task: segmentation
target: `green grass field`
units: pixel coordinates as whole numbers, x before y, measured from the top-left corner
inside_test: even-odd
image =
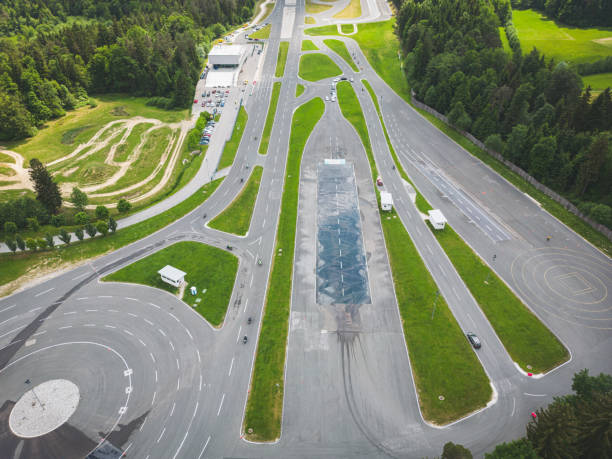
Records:
[[[271,27],[271,25],[267,25],[265,26],[259,30],[250,34],[249,35],[250,38],[257,39],[268,39],[270,35]]]
[[[146,285],[168,291],[174,294],[178,293],[178,288],[163,282],[157,272],[166,265],[171,265],[187,273],[185,277],[187,284],[181,299],[191,306],[214,326],[219,326],[223,322],[232,292],[238,267],[238,259],[231,253],[202,243],[190,241],[176,243],[125,267],[103,278],[102,281],[134,283]],[[194,285],[197,289],[197,296],[192,296],[189,290]]]
[[[261,180],[263,169],[261,166],[256,166],[253,170],[247,184],[241,192],[229,206],[209,223],[209,227],[222,231],[243,236],[247,234],[255,205]]]
[[[603,73],[599,74],[585,76],[582,76],[584,87],[591,86],[592,94],[598,93],[602,91],[608,87],[612,87],[612,73]]]
[[[448,225],[443,231],[432,231],[489,321],[513,360],[519,364],[524,371],[531,371],[535,373],[542,373],[550,370],[568,359],[570,354],[551,332],[521,302],[500,278],[491,270]]]
[[[234,127],[231,138],[226,143],[221,157],[217,169],[220,170],[230,166],[233,164],[236,153],[241,141],[244,130],[248,120],[248,115],[243,105],[241,105],[239,111]]]
[[[421,259],[399,217],[393,212],[381,212],[381,220],[391,266],[396,294],[422,412],[426,419],[438,424],[444,424],[462,417],[486,404],[491,396],[491,387],[484,371],[443,298],[437,297],[435,317],[431,318],[434,298],[438,288]],[[353,125],[359,134],[366,151],[372,172],[373,183],[378,174],[364,117],[359,102],[352,86],[346,82],[340,82],[337,86],[339,104],[344,117]],[[444,401],[438,400],[440,395],[444,396]]]
[[[306,4],[305,11],[308,14],[318,14],[326,11],[328,10],[332,7],[328,5],[317,4],[310,1],[312,0],[306,0]]]
[[[507,53],[512,54],[512,50],[511,50],[504,27],[498,27],[500,38],[503,48]]]
[[[70,245],[52,250],[33,252],[20,252],[16,254],[0,254],[0,295],[9,294],[29,279],[31,275],[40,276],[65,269],[87,259],[91,259],[120,248],[138,240],[172,223],[194,209],[205,201],[216,189],[224,179],[219,179],[206,185],[181,203],[170,209],[145,221],[120,230],[105,237],[97,237],[80,242],[74,239]]]
[[[301,44],[301,51],[312,51],[319,50],[319,48],[310,40],[303,40]]]
[[[358,72],[359,70],[352,58],[344,42],[340,40],[332,39],[325,39],[324,41],[325,45],[329,47],[333,51],[345,60],[353,70],[353,71]]]
[[[598,29],[594,28],[584,29],[573,27],[563,26],[533,10],[513,10],[513,22],[518,32],[523,52],[528,54],[534,46],[549,58],[554,58],[558,61],[563,60],[575,63],[591,62],[612,55],[612,30]]]
[[[281,86],[281,82],[275,82],[273,86],[270,103],[267,114],[266,121],[259,146],[258,152],[263,155],[267,154],[270,138],[271,132],[275,118]]]
[[[306,143],[313,129],[322,116],[325,109],[324,102],[318,97],[302,105],[294,112],[291,128],[288,157],[273,262],[266,299],[263,322],[260,333],[255,363],[247,405],[244,423],[245,438],[252,441],[271,441],[280,437],[284,383],[284,368],[291,298],[294,249],[297,217],[301,159]],[[282,255],[277,251],[282,248]]]
[[[296,87],[296,98],[300,96],[304,93],[305,89],[304,85],[300,84],[297,84]]]
[[[327,78],[333,77],[342,74],[340,68],[326,55],[318,53],[314,53],[310,54],[305,54],[300,57],[298,76],[305,80],[315,82]]]
[[[354,25],[352,24],[341,24],[341,29],[342,33],[347,34],[352,33],[354,30]]]
[[[396,93],[406,101],[410,102],[410,88],[401,68],[398,56],[399,50],[399,43],[393,31],[395,19],[393,18],[387,21],[359,24],[357,33],[351,36],[359,45],[371,65],[377,73]],[[339,35],[336,26],[324,26],[304,30],[304,34],[314,36]]]
[[[289,42],[285,41],[281,41],[279,45],[279,50],[277,58],[277,64],[275,72],[275,77],[279,78],[284,76],[287,57],[289,45]]]
[[[348,6],[333,16],[334,18],[343,19],[347,19],[356,18],[360,17],[362,13],[361,6],[361,0],[351,0]]]
[[[95,98],[97,106],[93,108],[86,106],[67,112],[66,116],[49,122],[34,137],[16,142],[6,142],[2,145],[21,154],[27,160],[35,157],[45,163],[66,155],[73,151],[76,146],[89,140],[93,134],[109,122],[136,116],[157,119],[163,122],[176,122],[187,118],[189,110],[165,110],[145,105],[148,99],[121,95],[103,95]]]

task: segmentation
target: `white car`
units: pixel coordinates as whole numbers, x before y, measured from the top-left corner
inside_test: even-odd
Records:
[[[332,96],[331,99],[332,102],[335,102],[336,101],[336,97],[334,96]]]
[[[325,96],[325,101],[329,101],[330,100],[329,96]]]
[[[339,83],[340,79],[341,78],[338,77],[334,78],[333,82],[337,83],[338,81]]]

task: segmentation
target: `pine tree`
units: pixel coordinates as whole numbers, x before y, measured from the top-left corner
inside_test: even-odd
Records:
[[[53,180],[51,175],[39,160],[34,157],[30,162],[30,169],[29,173],[37,195],[37,200],[40,201],[51,214],[56,214],[61,206],[62,200],[58,185]]]

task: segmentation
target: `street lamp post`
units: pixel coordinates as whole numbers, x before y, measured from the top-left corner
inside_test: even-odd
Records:
[[[45,409],[44,405],[41,401],[36,393],[34,388],[31,389],[31,390],[34,396],[44,411]],[[25,384],[29,386],[31,382],[28,378],[25,382]]]

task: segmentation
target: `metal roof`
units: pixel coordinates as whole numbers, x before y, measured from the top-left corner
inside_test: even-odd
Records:
[[[158,274],[167,278],[175,282],[181,280],[186,274],[186,273],[170,265],[166,265],[166,266],[158,271]]]

